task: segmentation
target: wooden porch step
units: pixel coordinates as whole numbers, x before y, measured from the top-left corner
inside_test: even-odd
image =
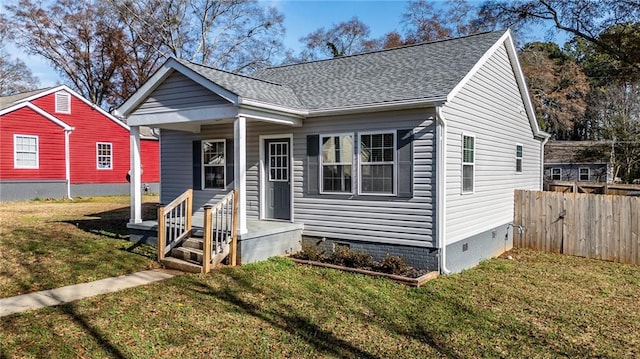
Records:
[[[202,251],[204,247],[204,243],[202,238],[196,238],[192,237],[187,239],[182,243],[182,247],[197,249],[201,251]]]
[[[195,273],[202,273],[202,266],[191,262],[186,261],[171,257],[164,257],[161,262],[165,268],[179,270],[184,272]]]
[[[171,249],[170,256],[176,258],[196,264],[200,265],[203,261],[203,253],[202,249],[193,248],[189,247],[182,246]]]

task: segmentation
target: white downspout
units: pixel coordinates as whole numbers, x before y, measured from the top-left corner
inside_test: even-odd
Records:
[[[451,273],[446,266],[446,179],[447,175],[446,171],[447,137],[447,131],[446,120],[442,112],[442,105],[437,105],[436,110],[437,124],[436,128],[437,146],[437,168],[436,172],[437,176],[437,193],[436,197],[437,201],[437,226],[438,230],[436,239],[440,255],[440,273],[445,274]]]
[[[63,130],[65,133],[65,174],[67,198],[71,200],[72,199],[71,195],[70,178],[70,140],[69,140],[71,132],[75,129],[73,128]]]

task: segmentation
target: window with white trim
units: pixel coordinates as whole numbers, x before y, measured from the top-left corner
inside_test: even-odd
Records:
[[[57,113],[70,114],[71,112],[71,95],[68,93],[63,91],[59,91],[55,93],[55,112]]]
[[[523,146],[519,144],[517,144],[516,147],[516,172],[521,173],[523,170]]]
[[[561,180],[562,176],[562,169],[560,168],[551,168],[551,180]]]
[[[475,161],[475,137],[468,135],[463,135],[462,138],[463,145],[462,148],[462,193],[472,193],[474,190],[474,183]]]
[[[208,189],[224,189],[226,185],[225,178],[226,157],[225,154],[225,140],[208,140],[206,141],[202,141],[202,162],[203,188]]]
[[[367,194],[395,194],[395,175],[396,169],[395,142],[395,131],[392,132],[374,133],[363,133],[359,134],[359,143],[360,193]]]
[[[14,168],[31,169],[35,169],[39,168],[38,141],[38,136],[14,134]]]
[[[579,181],[590,181],[590,168],[586,167],[581,167],[583,168],[579,168]]]
[[[335,135],[325,135],[321,136],[321,182],[321,192],[326,193],[352,193],[353,157],[354,144],[352,134],[339,134]]]
[[[112,143],[96,142],[96,157],[97,169],[113,169],[112,147]]]

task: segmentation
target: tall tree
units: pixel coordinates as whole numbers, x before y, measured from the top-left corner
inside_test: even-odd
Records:
[[[575,37],[581,38],[600,47],[602,51],[631,66],[640,69],[640,57],[636,56],[623,43],[609,41],[606,36],[601,36],[606,29],[616,25],[623,25],[640,22],[640,2],[635,0],[490,0],[483,3],[480,13],[482,18],[500,23],[504,26],[522,27],[550,23],[557,29],[565,32]]]
[[[358,17],[354,17],[349,20],[335,24],[330,29],[320,28],[299,39],[304,44],[304,48],[297,57],[290,53],[287,62],[294,62],[309,61],[326,58],[333,58],[350,55],[375,50],[380,48],[380,44],[375,40],[370,38],[370,27],[356,18]]]
[[[118,105],[144,83],[166,57],[173,56],[199,62],[231,71],[244,72],[266,65],[277,51],[282,29],[282,16],[273,9],[264,9],[255,1],[176,0],[172,1],[152,0],[131,1],[111,0],[54,0],[44,4],[35,0],[21,0],[14,4],[6,7],[11,17],[13,31],[17,42],[30,53],[42,56],[83,94],[94,103],[112,108]]]
[[[577,139],[574,133],[575,122],[583,117],[587,107],[586,97],[589,91],[589,85],[586,77],[574,60],[563,53],[556,43],[541,43],[528,43],[520,52],[521,65],[527,79],[530,94],[536,110],[536,115],[542,128],[551,133],[559,140]]]
[[[6,49],[8,39],[10,35],[7,24],[6,18],[0,13],[0,96],[5,96],[36,89],[38,85],[39,81],[31,72],[31,71],[23,61],[18,58],[13,59]]]

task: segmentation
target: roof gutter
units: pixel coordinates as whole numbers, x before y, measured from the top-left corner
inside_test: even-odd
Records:
[[[436,129],[437,144],[436,175],[436,201],[437,229],[436,246],[439,250],[439,270],[441,274],[449,274],[450,272],[446,266],[446,179],[447,129],[447,123],[442,110],[443,104],[441,103],[435,107],[437,124]]]
[[[446,99],[445,97],[432,98],[428,99],[417,99],[375,104],[366,104],[354,106],[348,106],[337,108],[313,109],[314,110],[304,109],[297,109],[289,107],[276,105],[242,97],[238,97],[238,106],[271,111],[281,114],[309,118],[314,117],[344,115],[358,113],[365,113],[396,110],[421,108],[434,107]]]

